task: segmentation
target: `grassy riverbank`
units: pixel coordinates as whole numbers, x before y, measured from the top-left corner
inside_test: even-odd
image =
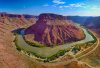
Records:
[[[34,56],[38,58],[41,58],[44,62],[48,62],[53,60],[59,57],[59,56],[63,56],[63,55],[71,50],[72,50],[73,46],[77,46],[75,45],[80,46],[83,44],[85,44],[83,46],[86,44],[90,43],[94,43],[96,40],[95,36],[91,33],[92,32],[87,31],[89,35],[90,34],[91,35],[93,39],[90,41],[90,40],[85,42],[79,41],[74,43],[61,45],[57,46],[52,48],[53,47],[38,47],[34,46],[36,47],[31,46],[28,44],[26,42],[23,38],[23,36],[17,34],[15,35],[16,37],[14,41],[16,45],[17,50],[22,51],[29,56]]]

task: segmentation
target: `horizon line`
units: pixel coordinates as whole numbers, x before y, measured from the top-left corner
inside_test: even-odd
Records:
[[[16,13],[4,12],[0,12],[0,14],[4,13],[5,14],[9,14],[22,15],[28,15],[39,16],[40,14],[44,14],[42,13],[38,14],[34,14],[22,13]],[[51,14],[56,14],[64,16],[79,16],[82,17],[80,16],[87,17],[99,17],[100,15],[65,15],[57,13],[53,13]]]

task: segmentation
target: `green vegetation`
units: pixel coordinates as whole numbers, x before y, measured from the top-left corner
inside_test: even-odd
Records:
[[[95,36],[87,29],[87,32],[92,36],[94,40],[92,41],[88,41],[91,43],[95,43],[97,40]]]
[[[26,54],[30,56],[31,55],[35,56],[35,57],[43,59],[42,61],[44,62],[48,62],[53,60],[59,57],[59,56],[63,56],[65,53],[70,51],[70,49],[63,50],[59,50],[58,52],[53,55],[48,57],[44,57],[34,52],[29,51],[25,51],[25,50],[20,48],[17,43],[16,40],[17,42],[17,38],[16,36],[14,43],[15,41],[16,47],[16,49],[21,52],[22,51]]]
[[[26,41],[25,39],[25,42],[31,46],[38,47],[46,47],[44,45],[36,42],[34,43],[35,42]]]
[[[71,50],[75,53],[76,53],[82,49],[80,48],[84,48],[84,49],[94,44],[97,40],[95,36],[87,29],[87,31],[93,38],[93,40],[91,41],[89,41],[85,43],[75,45],[73,49]],[[81,46],[82,45],[84,46]]]
[[[43,60],[44,62],[48,62],[53,60],[59,57],[59,56],[63,56],[65,53],[69,51],[70,50],[61,50],[59,51],[55,54],[49,57],[44,57],[37,54],[33,52],[28,52],[26,53],[31,54],[37,57],[38,58],[44,59]]]
[[[96,45],[97,44],[94,44],[89,48],[88,48],[81,53],[78,54],[74,57],[78,58],[83,55],[92,50],[92,48],[93,50]]]
[[[16,48],[18,51],[21,51],[21,48],[18,46],[17,41],[18,41],[17,37],[17,33],[14,33],[15,37],[16,36],[13,42],[15,42]]]
[[[16,46],[16,49],[21,52],[22,51],[26,54],[30,56],[30,55],[34,56],[38,58],[41,58],[43,60],[41,61],[47,62],[51,61],[59,57],[60,56],[64,55],[66,52],[70,51],[70,49],[59,50],[58,52],[50,56],[46,57],[43,56],[31,51],[27,51],[24,49],[19,47],[17,42],[18,40],[18,34],[15,34],[16,36],[14,41]]]
[[[95,37],[91,32],[87,31],[92,37],[93,39],[90,41],[91,40],[87,41],[80,41],[70,44],[64,44],[59,46],[51,47],[45,47],[45,46],[38,43],[33,43],[29,41],[24,40],[22,36],[17,34],[14,36],[16,36],[14,41],[16,45],[16,49],[19,51],[21,51],[25,52],[25,54],[29,55],[30,57],[30,55],[34,56],[38,58],[41,58],[39,59],[45,62],[48,62],[53,60],[59,57],[59,56],[63,56],[65,53],[70,51],[71,49],[75,52],[80,51],[82,47],[86,47],[86,49],[89,44],[90,46],[90,42],[92,45],[95,41],[96,42],[97,39]],[[87,38],[86,40],[88,40]]]

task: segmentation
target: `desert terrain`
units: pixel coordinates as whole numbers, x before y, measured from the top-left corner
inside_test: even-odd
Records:
[[[0,17],[0,68],[100,68],[100,42],[99,44],[100,40],[98,39],[100,39],[99,30],[98,28],[98,32],[97,29],[90,29],[90,31],[94,33],[98,40],[97,45],[99,46],[92,48],[92,49],[90,53],[82,57],[76,59],[70,60],[72,61],[67,62],[66,58],[64,59],[65,58],[61,59],[65,61],[62,63],[41,63],[34,60],[31,59],[33,58],[30,58],[27,56],[21,53],[17,50],[14,42],[13,42],[15,38],[15,37],[12,32],[14,30],[20,28],[26,28],[32,25],[36,22],[37,19],[33,17],[31,18],[26,18],[22,15],[16,15],[15,17],[11,17],[15,15],[4,14],[1,14]]]

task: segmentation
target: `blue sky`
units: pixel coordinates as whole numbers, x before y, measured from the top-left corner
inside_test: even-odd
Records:
[[[38,15],[42,13],[53,13],[65,15],[73,15],[88,16],[100,16],[100,0],[0,0],[0,12],[16,13],[17,14],[27,14]]]

